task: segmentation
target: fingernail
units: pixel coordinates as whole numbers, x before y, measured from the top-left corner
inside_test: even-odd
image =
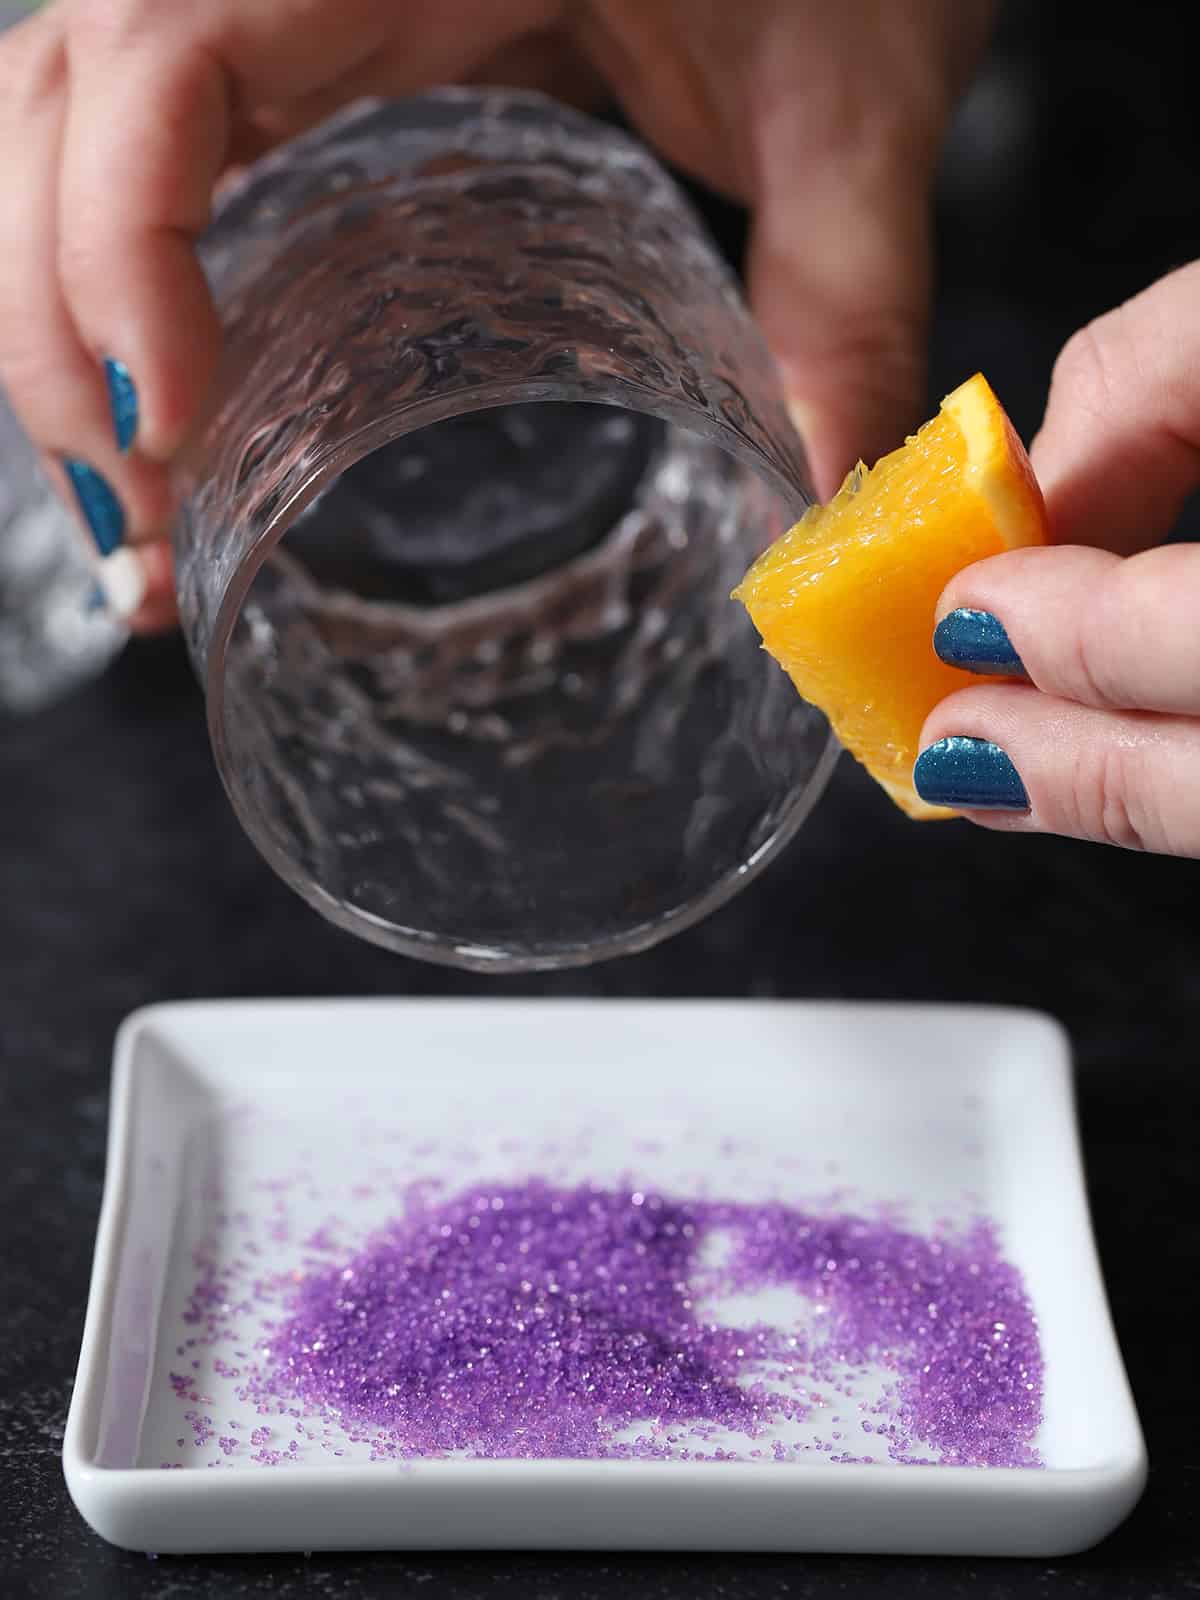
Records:
[[[112,358],[106,358],[103,364],[113,428],[119,451],[124,454],[130,449],[136,435],[138,423],[138,402],[136,386],[128,369],[122,362]]]
[[[81,461],[69,458],[64,460],[63,466],[76,497],[80,509],[101,555],[108,558],[123,543],[125,529],[125,518],[120,502],[105,478],[92,467]]]
[[[788,393],[785,397],[786,407],[790,421],[803,441],[807,442],[813,433],[814,412],[807,402]]]
[[[97,570],[98,581],[110,609],[116,615],[122,618],[132,617],[140,608],[147,594],[147,577],[141,557],[133,547],[121,548],[100,563]]]
[[[954,736],[937,741],[919,755],[913,770],[914,785],[920,797],[929,804],[965,809],[1029,810],[1029,802],[1025,788],[1011,760],[999,746],[987,740]]]
[[[1009,676],[1025,676],[1025,669],[1000,620],[990,612],[961,608],[950,612],[938,623],[933,636],[934,651],[944,662],[971,672]]]
[[[141,558],[132,547],[124,547],[95,565],[96,579],[83,601],[83,611],[89,615],[104,611],[122,620],[127,620],[140,610],[148,592],[148,582]]]

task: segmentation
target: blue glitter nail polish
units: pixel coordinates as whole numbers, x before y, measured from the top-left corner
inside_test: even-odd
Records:
[[[136,386],[128,369],[123,362],[107,357],[103,363],[113,427],[118,449],[125,454],[131,447],[137,431],[138,421],[138,402]]]
[[[921,753],[914,767],[913,779],[918,795],[929,804],[965,809],[1029,810],[1029,802],[1025,788],[1011,760],[999,746],[987,740],[962,737],[949,737],[936,742]]]
[[[936,627],[933,638],[934,651],[945,663],[976,673],[1010,676],[1025,676],[1025,669],[1000,620],[989,612],[965,608],[960,608],[949,613]]]
[[[65,459],[63,465],[89,529],[102,556],[109,556],[120,547],[124,539],[125,519],[120,502],[105,478],[92,467],[79,460]]]

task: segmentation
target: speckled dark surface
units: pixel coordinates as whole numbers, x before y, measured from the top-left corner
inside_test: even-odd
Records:
[[[1200,1141],[1200,866],[1070,844],[908,824],[847,764],[786,859],[726,911],[649,957],[557,979],[492,984],[393,959],[328,929],[273,879],[240,834],[221,794],[207,749],[199,694],[175,642],[132,649],[103,682],[37,721],[0,728],[0,1263],[0,1593],[4,1596],[304,1597],[326,1600],[396,1594],[460,1600],[672,1600],[689,1595],[755,1600],[835,1594],[1019,1600],[1024,1596],[1181,1597],[1200,1590],[1200,1415],[1194,1358],[1200,1301],[1200,1206],[1195,1153]],[[1000,1001],[1041,1006],[1066,1022],[1075,1043],[1095,1220],[1116,1318],[1153,1457],[1149,1492],[1129,1523],[1096,1552],[1052,1564],[868,1559],[534,1556],[329,1557],[154,1562],[107,1548],[77,1518],[64,1491],[57,1453],[77,1352],[102,1175],[110,1043],[116,1023],[134,1006],[168,997],[479,992],[518,994],[835,996]],[[1087,10],[1014,5],[988,81],[1034,72],[1025,114],[966,124],[947,175],[933,394],[982,365],[1026,431],[1035,425],[1055,348],[1072,326],[1173,263],[1199,254],[1197,97],[1169,31],[1175,8],[1144,3],[1125,25],[1139,35],[1092,44]]]

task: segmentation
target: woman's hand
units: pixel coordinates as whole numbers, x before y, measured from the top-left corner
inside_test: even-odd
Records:
[[[109,599],[141,628],[168,624],[175,610],[164,533],[171,513],[167,467],[197,415],[217,357],[219,329],[194,249],[222,175],[364,94],[400,95],[445,82],[497,82],[544,87],[567,99],[593,99],[603,84],[666,158],[753,209],[750,287],[812,457],[819,493],[828,494],[855,457],[882,454],[915,418],[922,397],[928,266],[928,192],[946,118],[985,36],[992,0],[838,0],[579,0],[60,0],[0,39],[0,380],[54,477],[93,534]]]
[[[954,805],[988,827],[1053,833],[1190,857],[1200,856],[1200,545],[1149,546],[1166,537],[1186,497],[1200,485],[1200,262],[1177,271],[1073,337],[1056,366],[1046,417],[1031,454],[1046,496],[1055,546],[1014,551],[979,563],[955,577],[941,598],[935,644],[944,658],[977,670],[1013,673],[1017,682],[964,689],[939,705],[926,723],[914,779],[924,799]]]

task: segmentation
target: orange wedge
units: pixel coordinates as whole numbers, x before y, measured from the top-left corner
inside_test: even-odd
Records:
[[[872,469],[857,466],[828,505],[814,507],[757,561],[735,593],[750,613],[768,652],[786,669],[801,695],[826,713],[838,738],[907,814],[924,819],[954,814],[921,801],[911,782],[920,731],[928,712],[949,693],[981,677],[941,663],[931,647],[937,600],[948,581],[967,565],[1007,549],[1046,542],[1046,519],[1042,496],[1023,446],[986,379],[976,374],[945,399],[937,415]]]

